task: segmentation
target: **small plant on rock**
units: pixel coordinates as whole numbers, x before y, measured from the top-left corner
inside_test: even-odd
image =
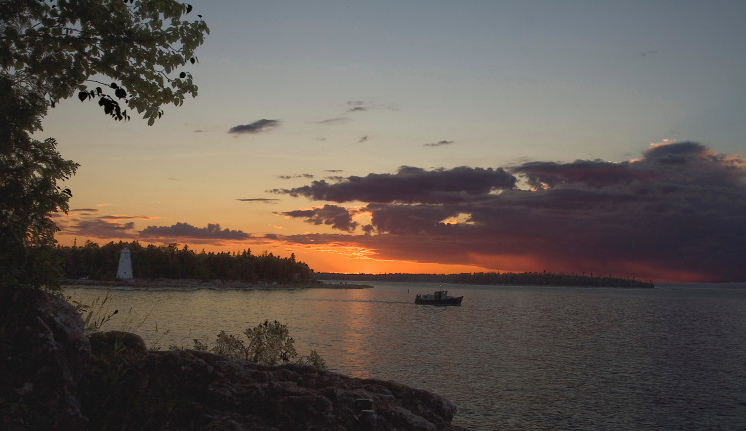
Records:
[[[316,351],[312,350],[310,354],[299,358],[294,346],[294,339],[290,336],[288,326],[277,321],[271,322],[267,321],[253,328],[246,329],[243,334],[246,336],[247,342],[236,336],[222,331],[217,336],[214,347],[210,348],[200,340],[194,339],[194,350],[203,351],[208,351],[225,356],[232,359],[243,359],[253,362],[272,366],[280,364],[293,362],[305,365],[311,365],[321,369],[326,369],[326,363]]]

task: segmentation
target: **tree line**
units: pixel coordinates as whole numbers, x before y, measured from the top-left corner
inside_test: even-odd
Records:
[[[196,252],[185,245],[181,247],[177,244],[144,246],[138,242],[110,242],[102,246],[89,241],[83,246],[60,246],[55,249],[62,267],[63,277],[69,279],[115,280],[121,251],[125,247],[129,248],[135,277],[141,279],[183,279],[237,281],[253,283],[260,282],[278,282],[285,283],[311,280],[313,272],[306,263],[296,261],[294,254],[284,258],[265,252],[256,256],[248,249],[238,252]]]
[[[54,233],[59,230],[51,218],[55,212],[68,212],[72,191],[62,184],[74,175],[79,165],[62,157],[57,150],[57,142],[52,136],[41,141],[31,135],[42,132],[42,121],[50,109],[67,99],[96,102],[106,115],[118,121],[130,120],[130,114],[145,119],[150,126],[163,115],[163,105],[182,106],[187,96],[196,96],[198,89],[193,80],[191,69],[199,61],[194,52],[204,41],[209,29],[201,15],[191,14],[193,7],[175,0],[127,1],[90,0],[84,1],[0,0],[0,289],[27,287],[53,290],[59,287],[59,270],[55,260]]]
[[[353,274],[317,273],[313,276],[318,279],[327,280],[385,281],[404,282],[420,282],[466,284],[499,285],[533,285],[556,286],[605,287],[654,288],[654,284],[650,282],[645,282],[631,278],[621,278],[609,276],[602,276],[550,273],[544,272],[540,273],[532,272],[518,273],[482,272],[480,273],[439,274],[412,274],[400,273],[378,274]]]

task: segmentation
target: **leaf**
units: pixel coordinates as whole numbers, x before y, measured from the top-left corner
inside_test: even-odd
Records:
[[[83,91],[81,91],[78,93],[78,97],[81,102],[86,100],[88,97],[89,96],[87,92]]]
[[[115,91],[115,96],[121,99],[121,98],[125,98],[127,94],[125,90],[122,88],[117,88]]]
[[[179,75],[181,79],[184,79],[186,77],[186,73],[185,72],[181,72],[180,75]]]

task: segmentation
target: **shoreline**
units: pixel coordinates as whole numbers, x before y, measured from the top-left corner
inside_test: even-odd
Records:
[[[210,290],[268,290],[281,289],[285,290],[300,289],[360,289],[373,288],[373,286],[364,284],[341,283],[335,284],[317,281],[290,283],[254,283],[231,281],[226,282],[219,280],[205,281],[185,279],[160,279],[108,280],[64,279],[60,283],[61,288],[116,288],[124,290],[154,290],[158,289],[197,290],[203,289]]]

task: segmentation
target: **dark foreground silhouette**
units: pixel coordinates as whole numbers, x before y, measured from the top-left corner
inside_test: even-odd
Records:
[[[290,365],[272,367],[198,351],[148,351],[139,335],[121,332],[97,333],[89,337],[84,334],[84,325],[76,310],[61,297],[30,289],[2,289],[0,293],[0,430],[248,430],[364,430],[369,429],[384,430],[435,430],[460,431],[465,429],[450,424],[456,409],[452,403],[437,395],[392,382],[353,378],[308,366]]]

